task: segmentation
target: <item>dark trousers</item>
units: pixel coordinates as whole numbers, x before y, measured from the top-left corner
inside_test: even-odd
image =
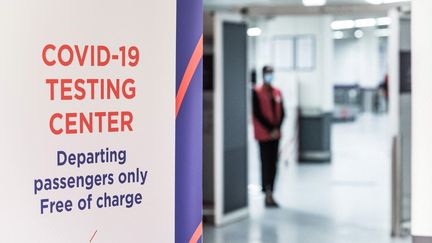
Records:
[[[269,190],[273,191],[277,165],[278,158],[279,144],[279,140],[272,140],[274,141],[259,142],[261,160],[262,190],[265,191]]]

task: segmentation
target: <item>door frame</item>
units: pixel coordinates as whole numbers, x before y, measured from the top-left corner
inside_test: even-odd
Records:
[[[224,84],[223,79],[224,75],[223,64],[223,27],[224,23],[243,23],[247,25],[245,18],[238,14],[230,13],[216,13],[214,20],[214,70],[215,74],[214,85],[214,143],[214,173],[215,183],[214,198],[215,202],[214,221],[215,225],[219,226],[248,217],[249,213],[248,206],[229,213],[224,213],[224,148],[223,144],[224,138],[224,127],[223,123],[224,119],[224,108],[223,94]],[[247,72],[244,76],[247,77]]]

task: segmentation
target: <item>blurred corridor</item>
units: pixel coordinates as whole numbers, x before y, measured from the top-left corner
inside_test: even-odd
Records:
[[[211,226],[205,227],[205,243],[237,243],[241,242],[260,243],[283,243],[290,242],[313,243],[362,243],[369,242],[374,243],[409,242],[409,240],[391,239],[389,234],[390,228],[390,168],[390,152],[391,146],[387,126],[389,118],[385,115],[374,115],[365,113],[352,123],[335,123],[332,130],[333,140],[332,146],[333,154],[332,164],[300,164],[283,161],[279,161],[279,173],[277,177],[275,196],[283,208],[266,210],[263,204],[263,196],[260,190],[259,162],[256,142],[250,137],[249,189],[250,215],[248,219],[219,228]]]

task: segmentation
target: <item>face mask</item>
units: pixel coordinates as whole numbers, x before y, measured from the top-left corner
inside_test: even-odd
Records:
[[[267,84],[271,84],[273,81],[273,74],[269,73],[267,74],[265,74],[264,77],[264,82]]]

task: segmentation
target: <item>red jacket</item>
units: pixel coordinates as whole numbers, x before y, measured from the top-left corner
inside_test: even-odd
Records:
[[[280,134],[277,138],[272,138],[271,133],[274,129],[280,129],[284,115],[282,99],[281,91],[273,87],[270,91],[263,86],[261,86],[254,88],[254,114],[253,121],[254,127],[255,137],[258,141],[262,142],[280,139]]]

